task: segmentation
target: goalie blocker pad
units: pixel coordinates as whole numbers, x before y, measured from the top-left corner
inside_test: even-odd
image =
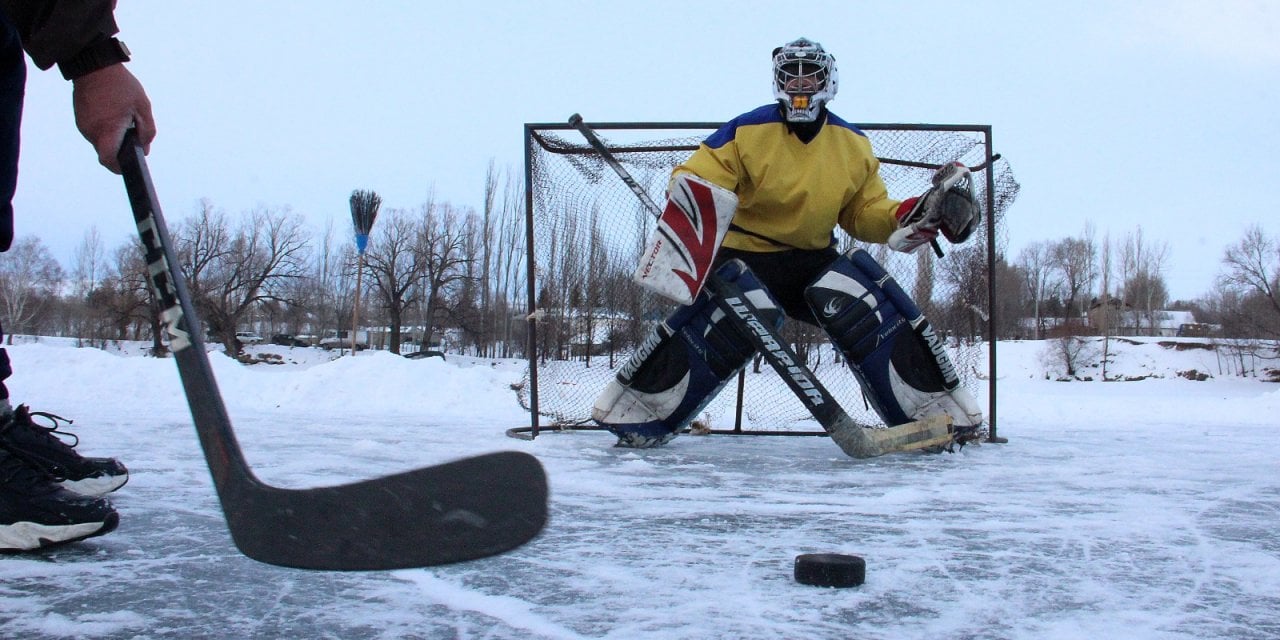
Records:
[[[693,304],[679,308],[665,321],[661,323],[621,368],[596,401],[592,413],[594,421],[619,437],[619,446],[645,448],[661,445],[671,440],[710,402],[729,380],[741,370],[755,353],[753,344],[713,301],[710,292],[701,292]],[[719,277],[737,284],[767,322],[780,325],[783,317],[775,302],[751,272],[740,261],[730,261],[716,270]]]
[[[633,275],[633,280],[651,291],[684,305],[691,305],[699,292],[736,211],[738,200],[734,193],[691,174],[682,173],[672,178],[667,204],[647,245],[639,266]]]
[[[869,402],[888,426],[894,426],[942,413],[950,414],[957,432],[976,429],[983,421],[982,413],[971,396],[960,384],[960,379],[940,340],[915,304],[881,266],[864,250],[858,249],[834,261],[827,271],[806,289],[806,298],[819,324],[842,352],[860,383]]]

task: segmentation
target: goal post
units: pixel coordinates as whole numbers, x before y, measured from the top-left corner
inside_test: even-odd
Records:
[[[593,401],[652,328],[671,313],[675,304],[638,287],[630,279],[656,221],[637,197],[569,123],[536,123],[524,127],[528,354],[529,366],[518,390],[521,402],[530,412],[532,437],[545,428],[589,427]],[[974,174],[976,197],[983,206],[983,232],[964,245],[950,246],[942,259],[927,251],[901,255],[882,245],[861,244],[839,231],[841,251],[858,245],[868,250],[915,300],[940,335],[974,398],[984,398],[990,436],[996,433],[995,267],[1002,243],[1003,215],[1019,189],[1006,162],[992,151],[990,125],[860,124],[881,162],[880,173],[892,197],[903,199],[924,192],[936,167],[953,160],[983,168]],[[817,435],[808,412],[770,368],[755,361],[698,416],[699,425],[718,433]],[[671,170],[690,155],[722,122],[615,122],[589,124],[654,202],[663,202]],[[880,425],[843,359],[818,328],[787,320],[782,333],[856,421]]]

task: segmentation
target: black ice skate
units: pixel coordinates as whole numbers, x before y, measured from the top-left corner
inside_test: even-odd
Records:
[[[71,420],[45,412],[31,412],[26,405],[19,405],[11,414],[0,418],[0,447],[39,470],[53,477],[62,486],[85,496],[100,496],[117,490],[128,481],[128,472],[124,465],[114,458],[85,458],[73,450],[79,439],[75,435],[58,429],[61,423],[71,424]],[[70,437],[71,443],[64,442],[58,435]],[[34,418],[39,418],[48,424],[38,424]]]
[[[5,450],[0,449],[0,552],[27,551],[104,534],[114,530],[118,523],[118,514],[106,499],[81,495],[61,487],[48,475]]]

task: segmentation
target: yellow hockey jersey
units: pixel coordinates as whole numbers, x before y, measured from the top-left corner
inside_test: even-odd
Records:
[[[769,252],[795,248],[815,250],[830,246],[837,225],[859,240],[883,244],[898,226],[896,213],[902,201],[889,198],[879,172],[879,163],[864,132],[830,112],[816,136],[806,144],[790,131],[776,104],[768,104],[733,119],[707,138],[686,161],[674,169],[673,174],[688,172],[730,190],[739,197],[739,206],[723,246],[749,251]]]

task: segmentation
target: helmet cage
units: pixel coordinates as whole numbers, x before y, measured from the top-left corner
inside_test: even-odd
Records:
[[[794,122],[811,122],[817,119],[825,104],[834,98],[837,87],[835,58],[824,51],[820,45],[801,38],[775,50],[773,56],[774,84],[774,95],[783,106],[787,120]]]

